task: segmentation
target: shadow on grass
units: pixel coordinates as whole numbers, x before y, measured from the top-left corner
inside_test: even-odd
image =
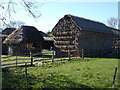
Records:
[[[21,72],[17,73],[18,72],[14,69],[15,70],[10,70],[9,68],[6,68],[2,69],[2,88],[4,89],[9,88],[13,88],[24,87],[22,86],[26,83],[25,79],[25,77],[24,73],[19,73]]]
[[[120,59],[120,55],[118,54],[106,54],[108,55],[98,56],[96,57],[98,58],[113,58]]]
[[[18,88],[20,89],[27,88],[31,89],[38,88],[50,89],[55,88],[90,88],[90,87],[83,84],[76,83],[74,80],[69,79],[69,77],[68,77],[63,74],[54,73],[50,73],[46,76],[44,76],[44,73],[42,73],[38,75],[32,74],[34,73],[29,73],[28,76],[27,81],[28,79],[28,84],[26,84],[26,79],[25,75],[24,70],[20,68],[20,69],[17,70],[17,69],[12,70],[8,69],[3,69],[3,73],[2,77],[3,75],[2,81],[3,79],[3,89],[12,88]]]
[[[86,85],[77,83],[73,80],[71,80],[67,77],[66,76],[61,74],[56,74],[52,73],[47,76],[49,77],[47,77],[42,81],[40,81],[44,83],[44,87],[42,88],[87,88],[91,89],[92,88]]]

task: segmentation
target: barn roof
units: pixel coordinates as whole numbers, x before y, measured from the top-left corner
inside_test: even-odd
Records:
[[[68,16],[73,20],[80,29],[85,30],[99,32],[104,33],[113,34],[112,30],[109,28],[104,24],[103,23],[91,20],[80,17],[71,15],[67,15]],[[66,17],[66,15],[64,16]]]
[[[7,44],[15,44],[15,45],[19,44],[23,44],[24,42],[24,44],[29,43],[39,43],[43,42],[43,39],[42,34],[41,36],[39,32],[35,27],[31,26],[20,26],[22,27],[18,28],[14,31],[5,39],[4,43]]]
[[[99,32],[109,34],[113,34],[112,30],[109,28],[104,24],[100,22],[95,21],[87,19],[86,19],[82,17],[74,16],[69,14],[67,15],[66,15],[62,18],[70,18],[70,20],[72,20],[80,30],[89,31]],[[59,23],[59,22],[58,21],[58,23]]]

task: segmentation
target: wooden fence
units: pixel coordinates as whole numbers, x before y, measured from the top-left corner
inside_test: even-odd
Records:
[[[27,65],[31,65],[31,60],[30,56],[3,56],[2,54],[2,68],[13,68],[17,67],[15,68],[25,66],[25,62]],[[69,57],[60,57],[56,58],[55,55],[54,51],[50,51],[46,52],[43,52],[42,55],[36,54],[33,55],[33,60],[34,62],[32,63],[36,64],[40,62],[44,63],[42,64],[47,63],[51,63],[59,61],[62,61],[69,60]],[[76,59],[76,57],[71,57],[71,59]]]

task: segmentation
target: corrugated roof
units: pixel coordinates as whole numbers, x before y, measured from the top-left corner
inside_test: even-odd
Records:
[[[95,21],[87,19],[81,17],[70,15],[66,15],[63,17],[70,17],[80,29],[85,30],[98,32],[110,34],[113,34],[112,30],[105,25],[105,24]]]

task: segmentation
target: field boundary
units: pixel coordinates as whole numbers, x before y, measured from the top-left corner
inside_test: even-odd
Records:
[[[21,55],[22,58],[19,57],[21,56],[6,56],[2,57],[2,68],[14,68],[17,67],[15,68],[20,67],[26,66],[25,65],[26,62],[27,66],[30,66],[31,64],[31,58],[27,56],[23,56],[23,58]],[[37,57],[33,56],[33,60],[35,64],[36,62],[36,64],[40,62],[44,63],[42,64],[47,63],[52,63],[60,61],[64,61],[69,60],[69,57],[55,57],[55,55],[52,55],[52,51],[50,52],[51,51],[47,52],[43,52],[42,55],[42,56]],[[77,59],[79,58],[73,57],[71,57],[71,61],[73,59]],[[33,55],[37,55],[39,54],[35,54]]]

